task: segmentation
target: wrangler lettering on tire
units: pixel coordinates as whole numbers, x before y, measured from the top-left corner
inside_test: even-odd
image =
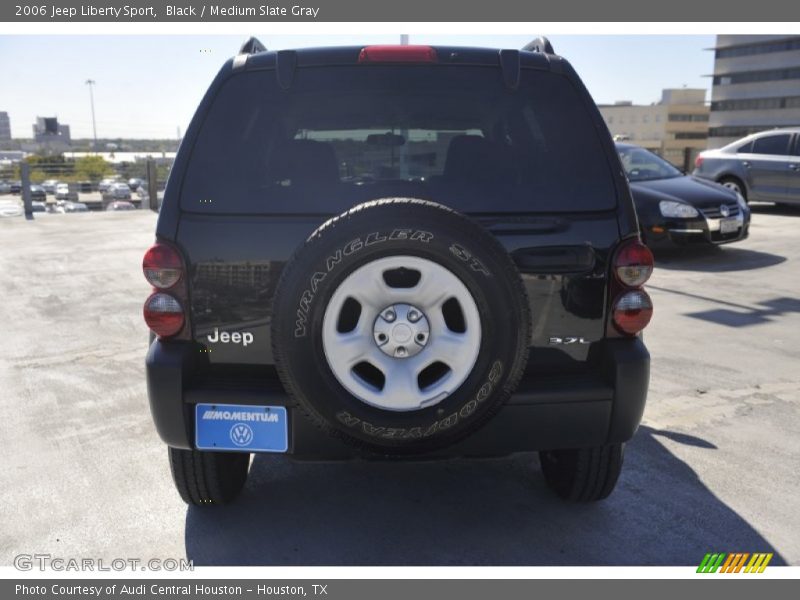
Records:
[[[400,198],[372,201],[356,207],[322,225],[285,265],[277,290],[273,307],[273,351],[282,383],[304,411],[318,426],[349,442],[382,453],[422,452],[454,443],[487,422],[516,387],[526,362],[530,320],[527,300],[520,276],[509,256],[492,235],[470,219],[444,206],[421,200]]]

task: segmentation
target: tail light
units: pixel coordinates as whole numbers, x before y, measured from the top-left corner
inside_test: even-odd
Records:
[[[182,273],[182,260],[176,249],[164,243],[160,242],[154,245],[146,251],[143,260],[143,270],[145,277],[151,285],[159,289],[167,289],[172,287],[180,280]]]
[[[145,302],[143,311],[145,322],[152,331],[161,338],[171,337],[178,333],[183,327],[185,319],[183,308],[178,300],[171,295],[160,292],[155,292]]]
[[[190,339],[186,308],[188,304],[188,292],[185,275],[184,261],[179,251],[170,244],[159,241],[147,250],[143,259],[142,267],[145,278],[154,287],[153,292],[145,302],[143,310],[144,319],[148,327],[160,338]]]
[[[643,285],[649,278],[653,271],[654,259],[651,250],[646,246],[637,240],[625,244],[618,250],[614,264],[614,271],[619,282],[628,287],[638,287]]]
[[[652,302],[648,294],[643,290],[633,290],[624,293],[616,298],[612,311],[612,316],[614,324],[619,331],[627,335],[634,335],[646,327],[652,318],[653,308]]]
[[[437,55],[435,49],[429,46],[413,45],[379,45],[364,47],[360,52],[358,59],[358,63],[433,63],[437,62]]]
[[[702,155],[698,155],[695,160],[695,168],[699,169],[702,165],[704,161],[704,159]]]
[[[611,283],[611,295],[614,299],[612,305],[610,335],[634,336],[647,326],[653,315],[653,305],[649,295],[641,288],[652,274],[654,263],[652,252],[638,238],[624,242],[618,249],[614,257],[612,269],[615,276]]]

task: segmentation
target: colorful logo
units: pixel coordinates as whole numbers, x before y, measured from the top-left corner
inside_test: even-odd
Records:
[[[763,573],[773,556],[773,553],[707,553],[700,564],[697,569],[698,573],[737,573],[741,572],[748,573]]]

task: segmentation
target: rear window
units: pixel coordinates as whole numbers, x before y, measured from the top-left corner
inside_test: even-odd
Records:
[[[545,72],[523,70],[521,86],[514,93],[504,86],[499,68],[454,66],[355,66],[299,68],[289,91],[278,88],[274,71],[241,72],[230,77],[217,93],[191,153],[181,195],[182,209],[195,212],[243,213],[338,213],[368,199],[400,195],[431,199],[465,212],[587,211],[609,209],[616,205],[614,184],[601,140],[580,94],[565,77]]]

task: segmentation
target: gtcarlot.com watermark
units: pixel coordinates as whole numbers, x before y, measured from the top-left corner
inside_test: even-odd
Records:
[[[21,571],[44,570],[61,571],[73,571],[77,572],[90,571],[106,572],[115,571],[193,571],[193,561],[188,559],[163,558],[151,558],[147,559],[135,558],[115,558],[111,559],[62,557],[45,554],[19,554],[14,557],[14,567]]]

